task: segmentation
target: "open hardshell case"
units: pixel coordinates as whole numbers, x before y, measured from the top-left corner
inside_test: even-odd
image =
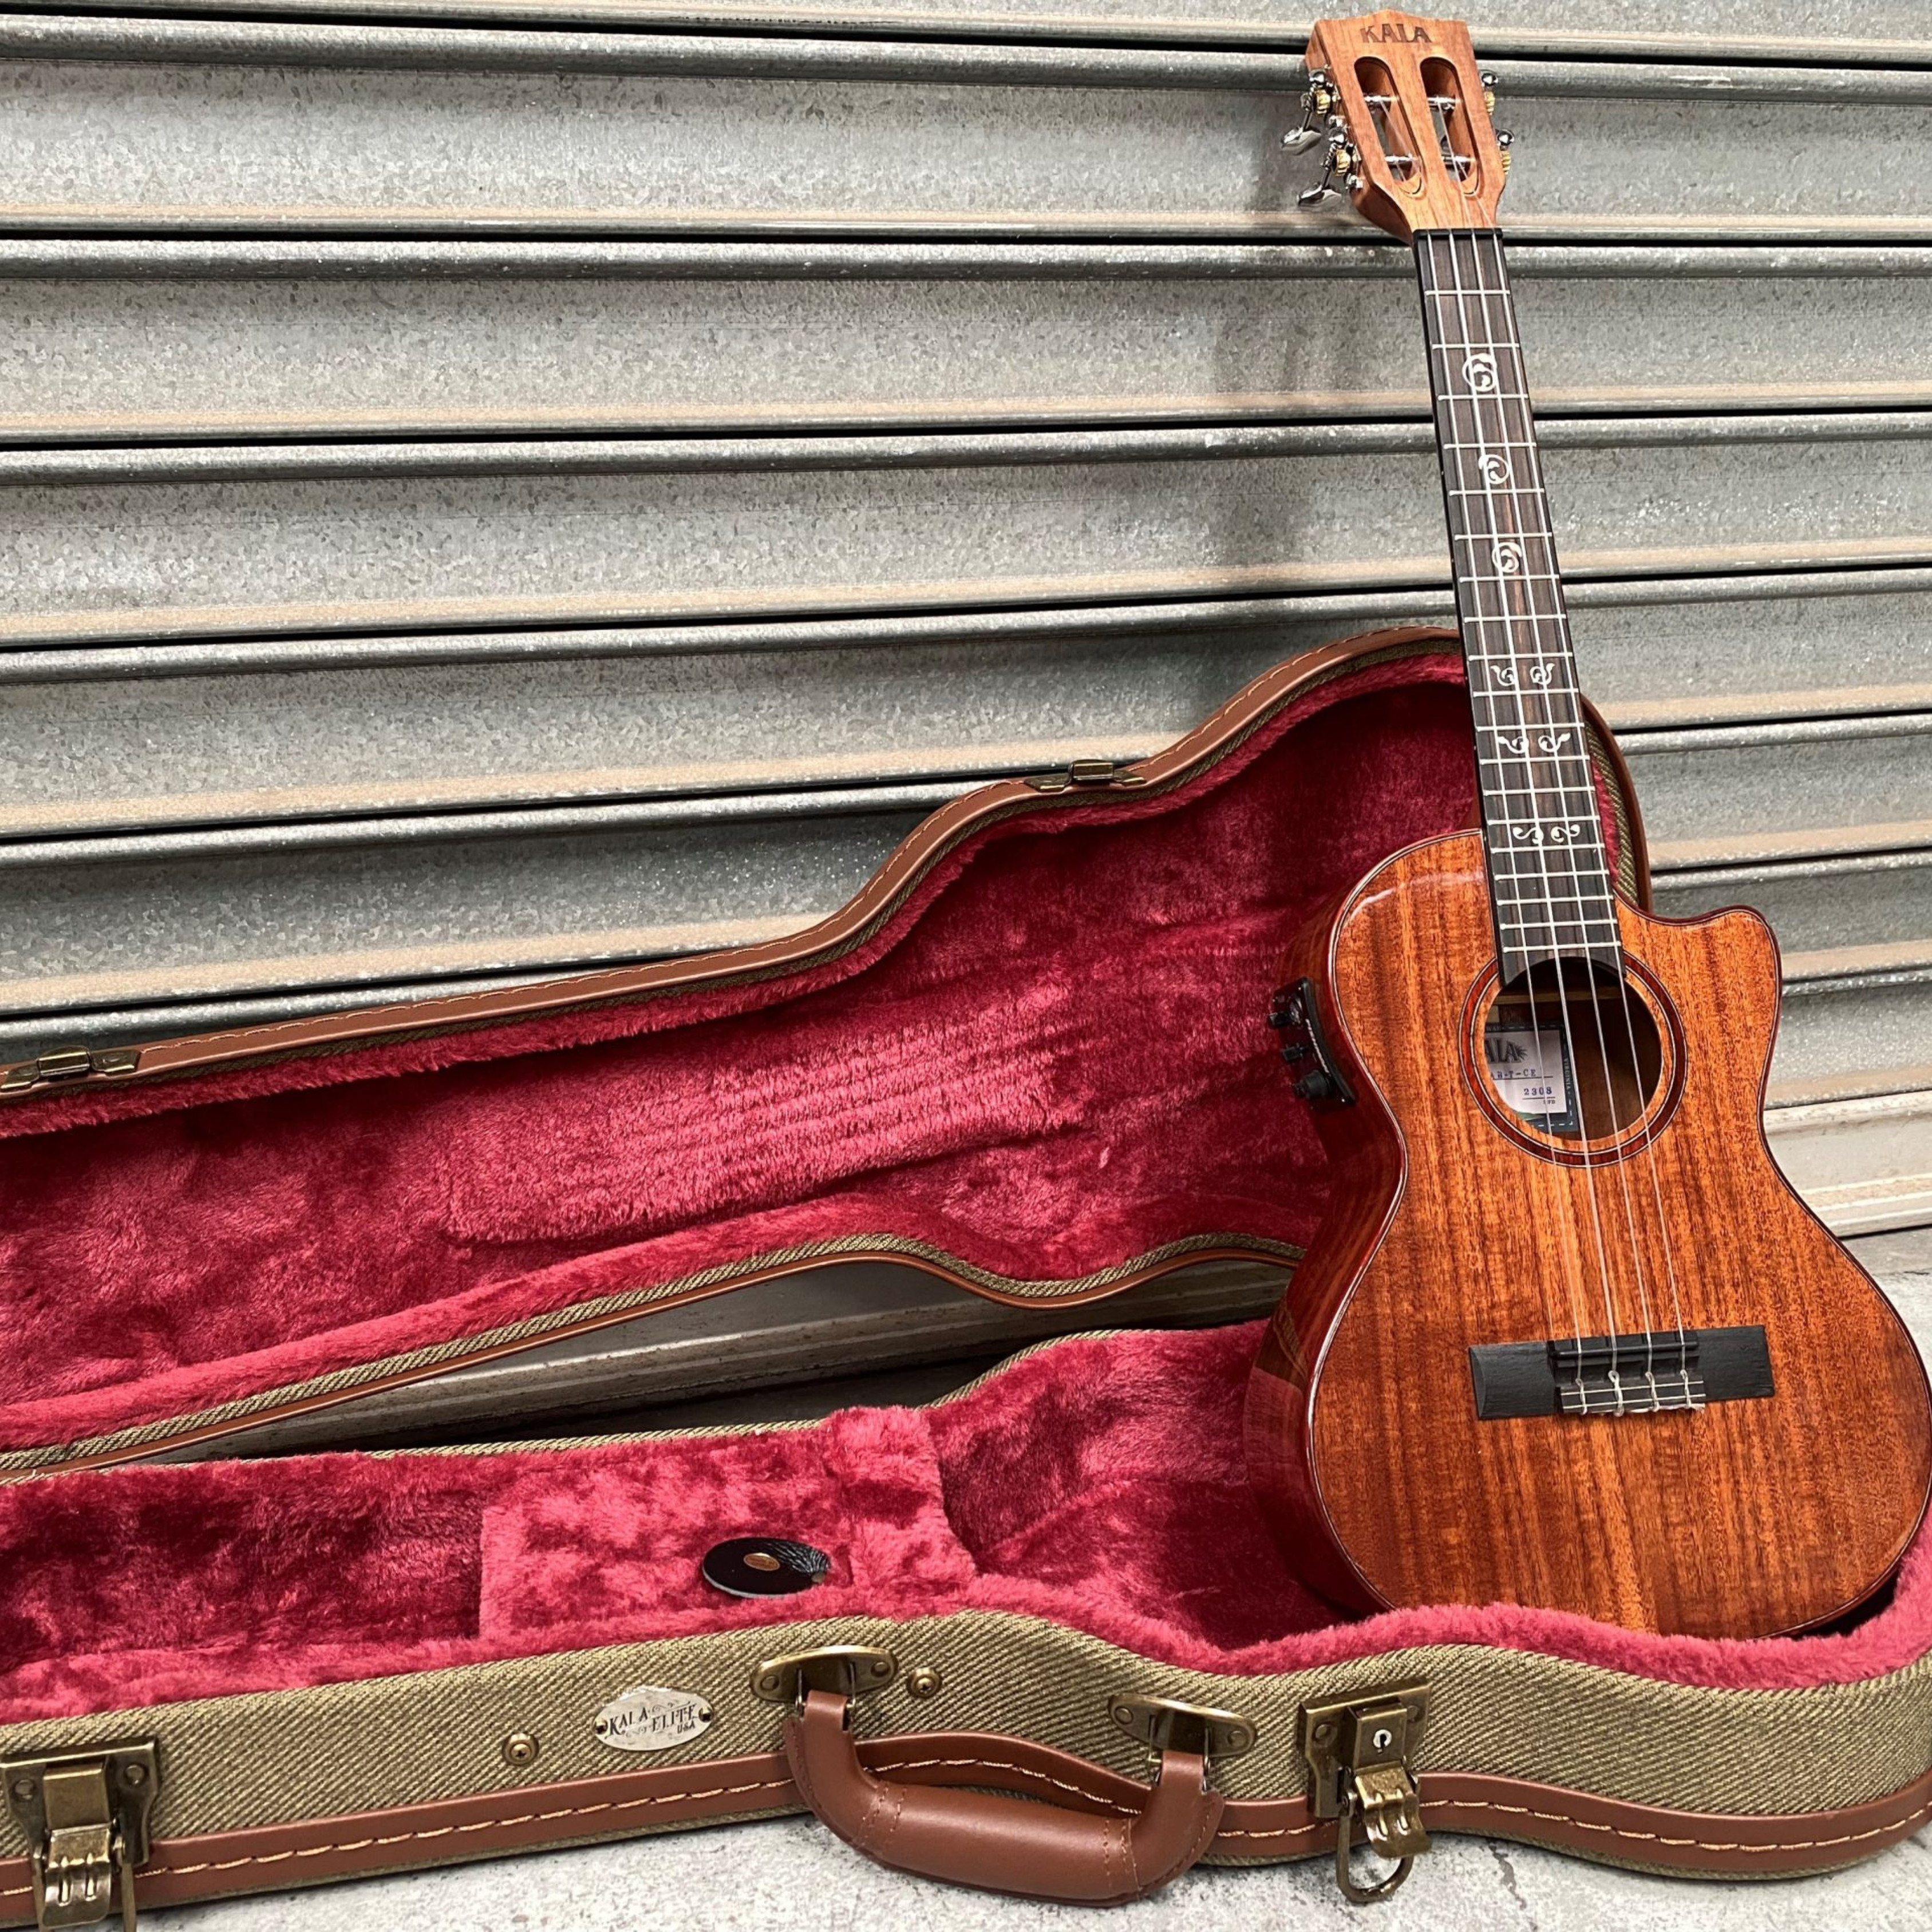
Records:
[[[1292,934],[1390,852],[1474,822],[1467,699],[1448,633],[1408,630],[1354,640],[1280,667],[1156,758],[994,785],[936,814],[832,920],[791,940],[698,959],[10,1069],[0,1115],[0,1922],[93,1923],[126,1886],[154,1904],[805,1808],[886,1862],[1002,1888],[1096,1902],[1137,1895],[1192,1862],[1276,1860],[1333,1848],[1338,1812],[1396,1856],[1438,1829],[1473,1829],[1654,1869],[1760,1876],[1843,1864],[1910,1834],[1932,1808],[1932,1546],[1922,1534],[1892,1592],[1852,1629],[1754,1643],[1654,1637],[1511,1606],[1444,1607],[1347,1622],[1307,1592],[1264,1528],[1244,1480],[1240,1415],[1260,1327],[1086,1336],[1041,1346],[932,1408],[850,1410],[814,1424],[463,1450],[139,1464],[251,1424],[831,1259],[908,1260],[980,1294],[1034,1306],[1093,1299],[1208,1256],[1293,1262],[1324,1208],[1323,1156],[1267,1025],[1276,966]],[[760,1534],[800,1538],[830,1553],[830,1574],[802,1597],[736,1600],[700,1579],[710,1546]],[[1624,891],[1646,896],[1641,832],[1619,760],[1598,732],[1600,790]]]

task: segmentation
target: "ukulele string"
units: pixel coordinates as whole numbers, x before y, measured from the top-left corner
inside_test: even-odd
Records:
[[[1618,933],[1618,996],[1631,1077],[1637,1084],[1636,1118],[1642,1124],[1630,1158],[1642,1160],[1648,1183],[1678,1348],[1677,1360],[1687,1400],[1689,1394],[1688,1338],[1668,1215],[1665,1208],[1656,1149],[1657,1118],[1643,1120],[1648,1100],[1642,1094],[1631,993]],[[1651,1307],[1633,1228],[1633,1256],[1638,1263],[1638,1280],[1644,1318],[1646,1378],[1655,1397],[1654,1350]],[[1612,1132],[1622,1130],[1609,1075],[1608,1047],[1604,1042],[1602,1002],[1592,999],[1600,1042],[1602,1049]],[[1513,294],[1505,274],[1498,292],[1503,304],[1509,340],[1518,340]],[[1532,439],[1529,445],[1529,459],[1535,487],[1547,502],[1539,450]],[[1618,1163],[1628,1204],[1629,1192],[1626,1162]],[[1594,810],[1595,788],[1593,773],[1590,788]],[[1606,885],[1609,880],[1607,851],[1604,867]],[[1580,755],[1586,749],[1580,740]],[[1598,814],[1600,843],[1600,815]]]
[[[1558,1190],[1569,1234],[1567,1246],[1576,1264],[1570,1289],[1576,1348],[1576,1387],[1580,1396],[1583,1390],[1585,1279],[1587,1265],[1580,1220],[1567,1187]],[[1492,452],[1487,449],[1479,394],[1472,382],[1468,397],[1476,453],[1475,475],[1479,480],[1492,542],[1497,536],[1498,508],[1490,476]],[[1530,740],[1511,628],[1504,622],[1512,694],[1515,699],[1526,785],[1525,795],[1532,801],[1531,830],[1535,830],[1534,770],[1528,754]],[[1606,1316],[1615,1332],[1607,1251],[1601,1213],[1585,1149],[1586,1191]],[[1474,344],[1454,233],[1446,235],[1450,286],[1466,356],[1474,354]],[[1555,956],[1555,908],[1545,878],[1544,887],[1554,965],[1558,973],[1558,1018],[1565,1053],[1573,1069],[1577,1064],[1566,1006],[1561,998],[1560,962]],[[1449,380],[1449,345],[1444,323],[1440,287],[1430,290],[1436,302],[1438,332],[1442,339],[1444,364],[1443,388],[1445,440],[1454,442],[1454,398]],[[1533,968],[1526,977],[1529,1009],[1539,1061],[1544,1059],[1543,1020]],[[1505,790],[1500,818],[1514,877],[1516,822]],[[1494,679],[1489,677],[1485,662],[1485,701],[1495,704]],[[1510,476],[1505,436],[1502,474]],[[1474,590],[1475,572],[1469,572],[1472,605],[1480,602]],[[1506,620],[1508,614],[1498,597],[1498,619]],[[1541,1283],[1546,1321],[1554,1328]],[[1492,730],[1491,740],[1501,746],[1502,734]],[[1498,964],[1502,950],[1498,932]],[[1484,338],[1489,338],[1486,316]]]
[[[1556,583],[1554,538],[1546,521],[1540,535],[1551,568],[1548,574],[1554,608],[1547,612],[1537,610],[1538,573],[1524,567],[1520,572],[1522,609],[1514,614],[1526,621],[1541,677],[1536,681],[1543,696],[1544,742],[1556,739],[1556,722],[1549,717],[1552,677],[1562,668],[1562,660],[1546,656],[1540,624],[1544,620],[1561,624],[1564,618]],[[1654,1355],[1648,1294],[1635,1207],[1627,1166],[1616,1162],[1616,1172],[1646,1343],[1646,1378],[1654,1400]],[[1582,1064],[1575,1052],[1569,996],[1564,986],[1562,956],[1559,944],[1550,839],[1534,841],[1550,926],[1557,994],[1574,1068],[1580,1076]],[[1485,342],[1493,357],[1498,347],[1514,346],[1514,314],[1506,305],[1502,316],[1506,331],[1499,342],[1489,304],[1492,296],[1508,297],[1507,283],[1498,262],[1498,286],[1490,287],[1484,273],[1483,238],[1472,232],[1469,237],[1472,279],[1481,304]],[[1617,1125],[1608,1043],[1586,939],[1582,950],[1605,1098],[1610,1107],[1612,1135]],[[1591,900],[1583,892],[1575,841],[1566,838],[1553,842],[1566,854],[1569,891],[1564,900],[1576,909],[1570,919],[1580,938],[1586,931],[1584,918]],[[1617,1365],[1615,1295],[1606,1257],[1605,1289],[1609,1378],[1618,1414],[1623,1408],[1622,1379]],[[1584,1110],[1580,1077],[1574,1103],[1578,1118],[1578,1147],[1595,1208],[1599,1165],[1592,1160],[1590,1126]],[[1518,709],[1526,774],[1535,813],[1538,788],[1531,753],[1532,738],[1518,680]],[[1546,502],[1534,436],[1526,434],[1522,445],[1529,454],[1532,502]],[[1593,831],[1594,847],[1602,849],[1601,826],[1592,781],[1586,822]],[[1527,412],[1527,389],[1518,352],[1511,372],[1514,393]],[[1560,740],[1546,753],[1558,793],[1564,792]],[[1508,426],[1502,400],[1502,371],[1498,371],[1498,416],[1507,445]],[[1612,926],[1614,968],[1621,985],[1623,976],[1622,952]],[[1520,538],[1532,535],[1520,526],[1511,495],[1510,535]],[[1498,565],[1498,581],[1508,574]],[[1489,240],[1499,249],[1500,242],[1492,233]],[[1533,560],[1525,554],[1521,560],[1526,566]],[[1512,662],[1516,652],[1512,640]]]

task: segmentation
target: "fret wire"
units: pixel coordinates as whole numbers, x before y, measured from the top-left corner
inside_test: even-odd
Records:
[[[1591,889],[1587,892],[1550,894],[1550,902],[1600,906],[1612,896],[1607,884],[1609,875],[1598,850],[1591,866],[1560,874],[1538,875],[1521,872],[1497,875],[1498,900],[1516,904],[1544,903],[1546,896],[1540,888],[1543,877],[1555,877]]]
[[[1566,791],[1573,796],[1581,794],[1588,800],[1596,800],[1596,793],[1571,780],[1568,785],[1559,780],[1552,784],[1499,784],[1484,780],[1482,788],[1494,798],[1562,798]],[[1580,818],[1583,814],[1569,811],[1569,808],[1560,808],[1570,818]],[[1525,763],[1522,759],[1514,759],[1517,766]]]
[[[1546,903],[1552,906],[1568,904],[1600,906],[1602,902],[1600,898],[1594,894],[1558,892],[1539,896],[1538,903]],[[1567,920],[1570,916],[1566,914],[1561,916]]]
[[[1506,746],[1502,755],[1483,751],[1478,754],[1480,764],[1498,772],[1516,772],[1528,766],[1544,766],[1550,768],[1552,776],[1550,784],[1538,784],[1534,789],[1590,794],[1594,785],[1587,753],[1538,751],[1510,752]],[[1504,789],[1500,782],[1494,788]]]
[[[1586,881],[1598,886],[1605,872],[1606,853],[1600,844],[1562,845],[1538,848],[1492,841],[1492,849],[1497,856],[1547,860],[1558,853],[1577,853],[1583,862],[1562,870],[1546,866],[1528,870],[1518,868],[1498,876],[1498,883],[1538,886],[1548,880]]]
[[[1608,912],[1546,914],[1540,920],[1534,916],[1534,908],[1529,909],[1532,916],[1518,917],[1506,910],[1498,922],[1507,930],[1535,931],[1539,926],[1545,928],[1571,928],[1583,930],[1599,927],[1615,930],[1619,924],[1614,915]]]
[[[1504,811],[1492,814],[1490,822],[1513,830],[1516,827],[1532,828],[1557,823],[1588,824],[1595,808],[1594,798],[1586,804],[1574,801],[1558,804],[1554,811],[1533,810],[1526,815]],[[1485,803],[1527,797],[1540,806],[1547,801],[1546,794],[1514,788],[1506,791],[1494,786],[1483,788]]]

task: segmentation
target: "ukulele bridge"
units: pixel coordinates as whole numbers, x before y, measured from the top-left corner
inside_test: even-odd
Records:
[[[1472,1347],[1468,1352],[1478,1419],[1484,1420],[1552,1415],[1612,1418],[1649,1414],[1695,1412],[1712,1402],[1766,1397],[1774,1393],[1766,1331],[1760,1326],[1622,1334]]]
[[[1700,1410],[1708,1400],[1706,1382],[1698,1366],[1699,1343],[1694,1334],[1671,1334],[1661,1338],[1654,1334],[1549,1343],[1556,1384],[1558,1412],[1570,1415],[1624,1414]]]

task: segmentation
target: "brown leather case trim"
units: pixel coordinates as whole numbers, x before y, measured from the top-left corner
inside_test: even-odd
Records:
[[[1108,784],[1048,794],[1020,778],[992,783],[938,809],[904,839],[850,901],[818,925],[783,940],[636,967],[581,972],[541,982],[163,1040],[142,1046],[134,1072],[88,1077],[55,1089],[32,1088],[0,1096],[0,1103],[58,1106],[65,1097],[133,1081],[143,1083],[241,1063],[342,1050],[363,1044],[465,1030],[562,1010],[627,1001],[688,986],[770,977],[850,948],[887,914],[926,869],[969,831],[1020,811],[1078,809],[1094,798],[1114,800],[1124,795]],[[1362,633],[1293,658],[1264,673],[1172,745],[1130,767],[1143,786],[1165,790],[1229,752],[1281,705],[1381,654],[1455,644],[1460,633],[1444,626],[1407,625]],[[1622,785],[1620,824],[1630,844],[1638,902],[1648,904],[1648,881],[1641,826],[1627,771],[1600,716],[1586,706],[1599,747]]]
[[[775,1751],[699,1765],[676,1766],[346,1816],[161,1841],[136,1880],[140,1901],[154,1906],[545,1849],[680,1825],[803,1810],[782,1754]],[[1826,1812],[1756,1816],[1694,1814],[1615,1801],[1505,1777],[1449,1772],[1424,1773],[1421,1783],[1424,1818],[1431,1831],[1462,1831],[1531,1843],[1604,1860],[1706,1876],[1778,1876],[1850,1864],[1907,1837],[1932,1816],[1932,1771],[1888,1797]],[[992,1733],[917,1734],[862,1742],[858,1754],[868,1770],[906,1783],[1030,1789],[1064,1808],[1120,1816],[1139,1814],[1148,1786],[1052,1748]],[[1334,1824],[1310,1819],[1304,1797],[1228,1801],[1207,1858],[1211,1862],[1267,1861],[1314,1855],[1333,1848]],[[0,1925],[32,1923],[30,1876],[25,1858],[0,1859]]]

